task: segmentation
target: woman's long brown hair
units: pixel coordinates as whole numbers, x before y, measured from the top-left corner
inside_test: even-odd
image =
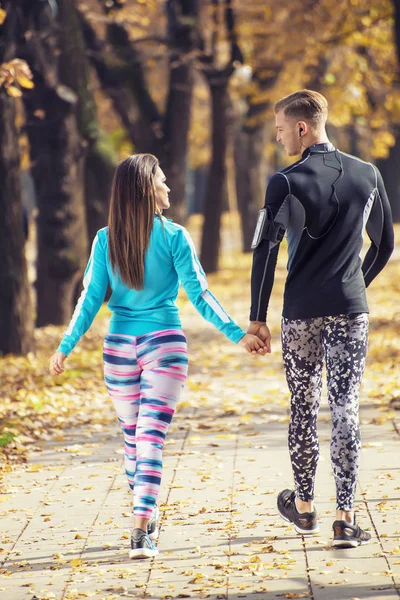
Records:
[[[109,255],[112,268],[118,272],[123,282],[129,287],[136,290],[144,289],[144,261],[150,238],[155,216],[159,211],[157,207],[154,177],[159,163],[156,157],[150,154],[137,154],[129,157],[119,164],[115,172],[112,185],[108,224]]]

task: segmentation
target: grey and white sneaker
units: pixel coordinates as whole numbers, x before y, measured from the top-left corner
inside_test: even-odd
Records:
[[[365,545],[371,541],[371,534],[361,529],[356,523],[356,520],[354,516],[354,524],[351,524],[343,520],[336,520],[333,524],[333,528],[334,536],[332,544],[334,547],[341,548],[346,548],[357,547],[360,545]]]
[[[297,533],[304,535],[312,535],[319,532],[319,527],[317,519],[317,514],[316,510],[310,513],[299,513],[297,510],[295,501],[296,499],[296,495],[295,491],[286,489],[279,493],[277,500],[277,505],[278,511],[282,518],[286,521],[294,524],[294,527]]]
[[[131,548],[128,556],[132,559],[152,558],[158,555],[158,549],[145,531],[136,527],[132,532],[131,537]]]
[[[159,531],[159,510],[157,504],[155,504],[153,509],[153,513],[152,516],[147,525],[147,533],[151,539],[155,539],[158,537]]]

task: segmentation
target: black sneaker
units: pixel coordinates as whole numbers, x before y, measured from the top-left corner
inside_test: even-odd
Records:
[[[131,549],[129,553],[129,557],[133,559],[148,558],[155,557],[158,553],[158,549],[152,541],[149,536],[143,529],[136,528],[132,531],[131,538]]]
[[[355,547],[369,543],[371,540],[371,534],[361,529],[356,523],[355,516],[353,525],[343,520],[336,520],[333,524],[334,539],[332,545],[339,548],[348,548]]]
[[[147,525],[147,533],[151,539],[153,539],[157,538],[159,531],[158,523],[159,519],[159,512],[157,504],[155,504],[153,509],[153,513],[151,518]]]
[[[299,513],[296,507],[295,502],[296,495],[294,491],[287,489],[278,494],[277,503],[278,512],[285,521],[293,523],[295,528],[296,532],[305,535],[311,535],[319,532],[319,526],[317,520],[317,513],[315,510],[310,513]]]

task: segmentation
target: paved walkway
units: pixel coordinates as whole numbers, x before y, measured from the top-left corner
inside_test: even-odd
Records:
[[[295,534],[293,528],[284,524],[276,512],[276,493],[291,482],[286,440],[288,416],[286,394],[278,349],[270,359],[251,359],[230,345],[225,358],[237,367],[223,394],[216,369],[211,380],[203,365],[193,364],[188,389],[169,435],[165,453],[165,469],[161,500],[160,557],[136,563],[127,558],[132,509],[122,468],[121,436],[115,424],[96,424],[91,428],[66,432],[64,439],[44,443],[42,451],[31,454],[27,465],[19,467],[6,478],[6,491],[0,498],[2,524],[0,600],[9,600],[151,598],[192,598],[269,600],[275,598],[312,598],[316,600],[384,599],[391,600],[400,597],[400,545],[399,426],[393,419],[381,419],[376,407],[365,397],[361,414],[364,450],[358,497],[360,522],[374,534],[372,544],[352,550],[334,550],[330,546],[334,491],[328,453],[329,424],[326,404],[321,408],[320,425],[322,456],[319,467],[316,502],[321,521],[321,535],[306,539]],[[212,356],[221,340],[208,328],[191,335],[193,349],[199,344]],[[112,414],[105,394],[105,410]]]
[[[361,406],[363,456],[357,496],[359,522],[373,534],[372,544],[351,550],[334,550],[330,545],[334,506],[334,491],[329,458],[329,413],[325,399],[320,414],[321,458],[318,471],[316,504],[320,517],[320,535],[308,539],[299,536],[277,516],[276,494],[292,483],[287,447],[288,396],[281,363],[278,335],[280,305],[274,301],[270,312],[274,338],[274,353],[266,358],[250,358],[239,348],[227,342],[182,302],[185,326],[192,358],[188,383],[166,443],[161,504],[160,556],[153,560],[135,562],[128,559],[129,535],[132,522],[131,503],[123,470],[123,445],[107,394],[81,407],[90,417],[87,426],[59,434],[30,454],[28,464],[19,466],[7,475],[0,503],[2,541],[0,545],[0,600],[52,600],[146,598],[155,600],[185,598],[273,600],[279,598],[310,598],[314,600],[392,600],[400,598],[400,509],[399,454],[400,412],[383,412],[385,392],[379,393],[394,376],[395,360],[391,347],[385,345],[387,372],[371,371],[365,381]],[[227,296],[217,294],[233,315],[246,315],[243,288],[232,291],[224,278],[230,276],[227,269],[219,276]],[[375,303],[376,327],[385,326],[387,315]],[[277,287],[283,285],[284,271],[277,272]],[[399,310],[391,292],[391,311]],[[375,344],[370,352],[382,352]]]

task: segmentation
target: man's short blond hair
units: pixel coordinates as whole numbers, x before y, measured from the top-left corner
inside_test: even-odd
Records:
[[[304,89],[286,96],[277,102],[275,106],[275,114],[283,110],[286,118],[298,120],[307,120],[314,126],[320,126],[326,122],[328,113],[328,104],[326,98],[321,94],[315,91]]]

